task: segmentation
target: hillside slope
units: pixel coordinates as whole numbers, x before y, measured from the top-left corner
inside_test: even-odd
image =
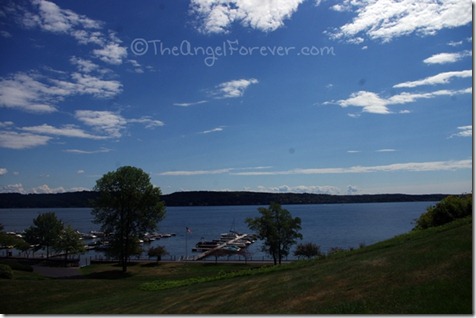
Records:
[[[446,226],[408,234],[362,249],[337,255],[324,260],[305,263],[300,267],[251,278],[242,278],[181,288],[173,291],[164,291],[157,294],[161,306],[142,311],[150,310],[159,313],[203,313],[280,314],[291,313],[314,314],[336,313],[427,314],[439,314],[472,313],[472,223],[467,219]]]
[[[357,250],[335,254],[325,259],[297,262],[288,265],[263,267],[252,265],[182,263],[162,263],[158,266],[142,265],[132,266],[130,275],[120,276],[120,269],[112,265],[101,265],[82,268],[84,276],[73,279],[47,279],[30,274],[15,273],[18,279],[0,284],[0,308],[2,313],[83,314],[141,314],[232,314],[345,314],[472,314],[472,218],[465,218],[440,227],[410,233]],[[151,282],[167,283],[167,289],[143,290]]]

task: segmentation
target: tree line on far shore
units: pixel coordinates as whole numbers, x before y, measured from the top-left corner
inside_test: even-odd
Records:
[[[219,206],[242,205],[267,205],[271,202],[275,202],[282,205],[297,204],[327,204],[350,203],[397,202],[439,201],[449,195],[445,194],[432,194],[420,195],[398,194],[379,194],[357,195],[338,195],[303,193],[272,193],[237,191],[190,191],[186,192],[177,192],[160,196],[166,206]],[[84,208],[93,207],[93,203],[97,198],[99,194],[95,191],[80,191],[78,192],[71,192],[51,194],[31,194],[9,193],[0,193],[0,208]]]

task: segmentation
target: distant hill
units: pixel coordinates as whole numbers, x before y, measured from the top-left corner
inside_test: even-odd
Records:
[[[231,192],[208,191],[192,191],[190,192],[177,192],[162,196],[162,200],[169,206],[215,206],[238,205],[269,205],[271,201],[283,204],[317,204],[350,203],[393,202],[434,201],[439,201],[448,195],[444,194],[411,195],[405,194],[384,194],[362,195],[337,195],[300,193],[273,193],[230,191]],[[97,192],[87,191],[74,192],[51,194],[30,194],[8,193],[0,193],[0,208],[55,208],[92,207],[92,202],[97,196]]]

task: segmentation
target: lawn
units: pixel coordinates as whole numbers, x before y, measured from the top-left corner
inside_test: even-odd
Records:
[[[302,261],[275,267],[256,264],[215,264],[183,263],[137,264],[129,267],[129,273],[125,276],[120,273],[120,268],[114,265],[95,265],[83,268],[81,277],[66,279],[51,279],[42,277],[34,273],[15,271],[15,280],[0,280],[0,308],[2,313],[11,314],[122,314],[191,314],[233,313],[246,314],[342,314],[348,313],[363,314],[472,314],[472,218],[466,218],[441,227],[414,232],[352,251],[341,252],[320,260]]]

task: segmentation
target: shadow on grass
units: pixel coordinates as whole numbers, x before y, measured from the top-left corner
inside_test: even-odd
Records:
[[[133,276],[133,274],[129,272],[124,273],[122,270],[110,270],[106,271],[96,272],[93,273],[75,276],[69,277],[69,279],[103,279],[112,280],[129,278]]]

